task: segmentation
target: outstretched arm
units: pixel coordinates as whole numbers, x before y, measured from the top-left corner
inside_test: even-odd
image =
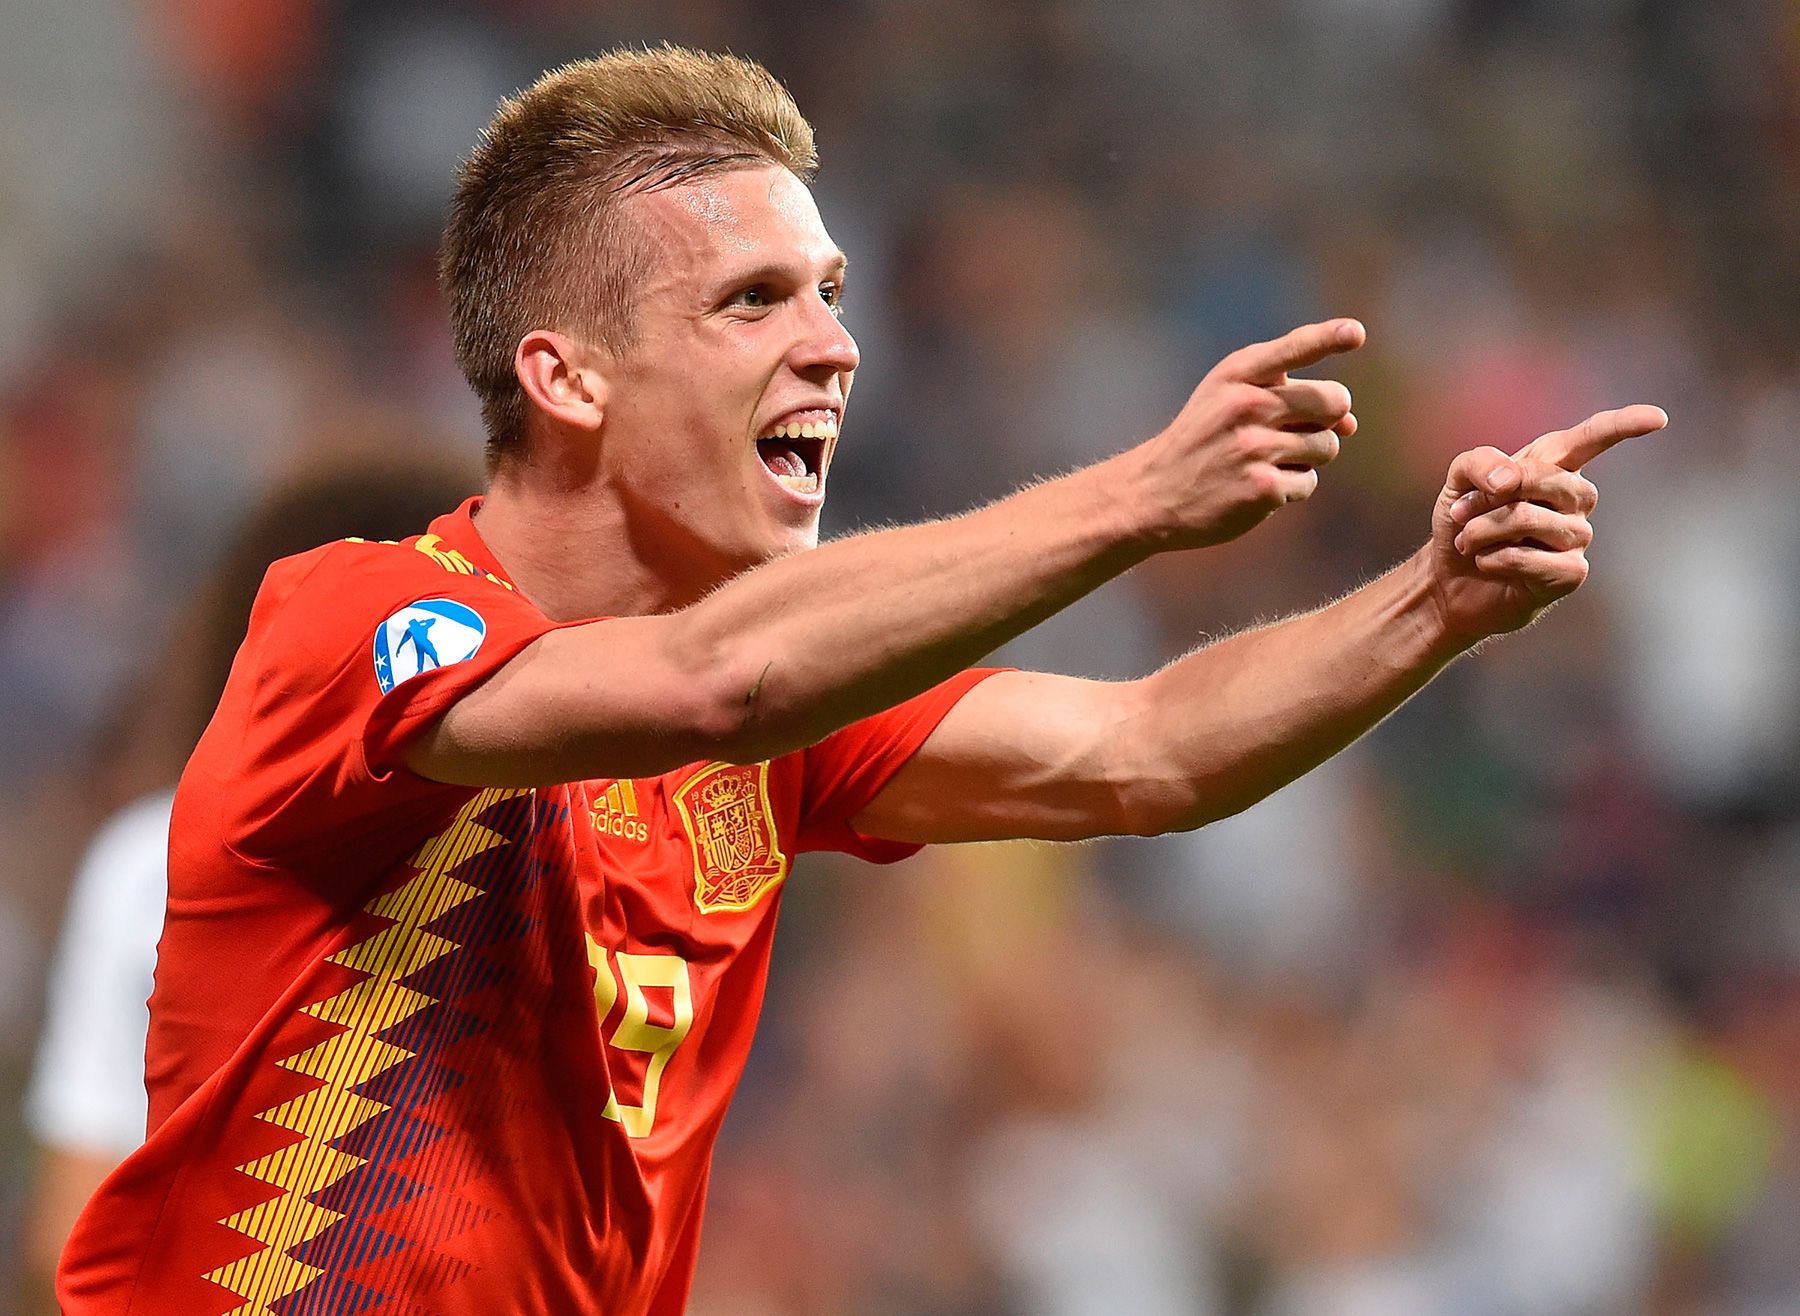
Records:
[[[601,776],[644,776],[702,759],[753,761],[795,749],[924,690],[1152,553],[1221,542],[1243,533],[1283,505],[1306,498],[1354,424],[1348,391],[1334,381],[1292,380],[1287,373],[1362,344],[1364,330],[1353,320],[1316,324],[1234,354],[1209,373],[1172,424],[1155,438],[1115,457],[952,520],[859,536],[757,567],[678,614],[602,621],[547,633],[464,697],[410,746],[408,766],[433,779],[469,785],[530,786]]]
[[[1137,682],[1104,683],[1036,673],[1002,673],[970,691],[853,825],[866,834],[902,841],[937,842],[1028,837],[1063,839],[1188,830],[1246,807],[1338,752],[1396,708],[1460,653],[1488,636],[1516,629],[1583,582],[1597,490],[1577,472],[1585,462],[1623,438],[1659,429],[1667,419],[1653,407],[1598,414],[1574,429],[1544,436],[1511,457],[1487,447],[1457,457],[1434,509],[1431,541],[1404,564],[1331,606],[1210,645]]]

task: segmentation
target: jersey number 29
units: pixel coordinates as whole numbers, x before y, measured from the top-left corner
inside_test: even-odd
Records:
[[[616,1090],[610,1091],[602,1115],[619,1122],[629,1138],[647,1137],[654,1125],[660,1080],[670,1058],[686,1037],[693,1021],[693,1002],[687,963],[677,955],[609,952],[587,937],[587,957],[595,972],[594,993],[598,1024],[603,1031],[616,1003],[621,982],[627,999],[623,1015],[608,1042],[616,1050],[650,1056],[643,1075],[641,1104],[629,1106],[620,1102]],[[669,1025],[651,1023],[647,988],[671,989],[673,1020]]]

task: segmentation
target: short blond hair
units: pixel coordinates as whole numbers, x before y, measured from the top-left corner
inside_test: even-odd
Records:
[[[617,51],[558,67],[503,103],[460,173],[440,254],[440,281],[448,302],[458,364],[481,401],[491,466],[522,443],[528,406],[513,366],[517,343],[534,328],[569,332],[617,351],[631,342],[636,289],[652,256],[641,234],[621,213],[623,199],[635,193],[731,169],[774,163],[809,181],[818,164],[811,128],[782,84],[760,64],[742,58],[667,46]]]

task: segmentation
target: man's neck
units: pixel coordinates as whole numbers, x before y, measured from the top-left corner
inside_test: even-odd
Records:
[[[483,541],[519,590],[551,620],[565,621],[591,617],[648,615],[675,610],[697,600],[719,582],[650,568],[648,561],[666,562],[674,555],[656,552],[635,533],[624,503],[602,486],[562,481],[522,462],[496,471],[475,520]]]

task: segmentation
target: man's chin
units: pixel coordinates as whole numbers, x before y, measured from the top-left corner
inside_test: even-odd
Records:
[[[775,535],[760,561],[772,561],[799,552],[817,548],[819,539],[818,525],[815,519],[809,526],[789,529]]]
[[[723,561],[728,577],[818,546],[819,532],[816,522],[806,527],[779,527],[749,543],[739,544],[735,550],[726,550],[717,554]]]

